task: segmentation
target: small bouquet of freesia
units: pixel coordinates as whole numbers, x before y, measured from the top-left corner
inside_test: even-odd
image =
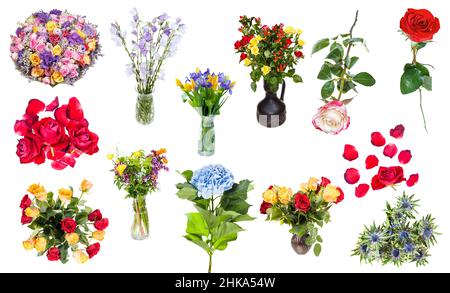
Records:
[[[114,166],[111,171],[114,172],[114,182],[119,190],[124,189],[127,193],[126,198],[133,198],[134,219],[131,230],[132,238],[136,240],[142,240],[148,238],[149,234],[149,227],[148,214],[146,206],[146,195],[158,191],[158,181],[159,173],[163,170],[168,171],[167,165],[168,161],[165,155],[166,151],[164,148],[156,151],[154,149],[150,154],[146,154],[143,150],[133,152],[130,156],[109,154],[107,158],[113,161]]]
[[[318,233],[318,226],[321,227],[330,221],[329,209],[334,205],[340,202],[344,199],[344,193],[340,188],[331,184],[330,180],[324,177],[320,180],[313,177],[306,183],[301,184],[300,190],[294,195],[291,188],[276,186],[270,186],[263,194],[263,202],[260,208],[260,212],[267,215],[267,220],[272,221],[278,221],[287,224],[291,227],[290,231],[293,235],[291,241],[292,248],[299,254],[306,254],[314,244],[314,253],[317,257],[321,251],[322,238]]]
[[[92,183],[84,179],[80,186],[81,195],[78,197],[73,196],[73,187],[59,189],[57,198],[55,200],[53,192],[47,192],[43,185],[37,184],[33,184],[27,189],[28,193],[22,199],[20,205],[22,212],[21,223],[28,226],[33,232],[27,240],[23,241],[23,245],[26,250],[30,250],[35,249],[38,253],[38,257],[46,254],[48,261],[60,261],[67,264],[70,250],[78,263],[85,263],[99,252],[100,248],[100,241],[104,240],[105,230],[109,224],[108,219],[103,217],[99,209],[94,210],[86,206],[83,197],[92,187]],[[31,199],[29,193],[33,196]]]
[[[232,90],[235,84],[230,78],[223,73],[216,74],[208,69],[203,72],[198,69],[196,71],[189,74],[185,79],[185,83],[178,79],[176,81],[177,86],[184,92],[183,96],[183,102],[187,102],[201,115],[201,129],[198,147],[198,153],[201,155],[210,156],[214,154],[215,148],[215,137],[214,120],[215,116],[219,115],[222,107],[228,98],[227,93],[232,94]]]

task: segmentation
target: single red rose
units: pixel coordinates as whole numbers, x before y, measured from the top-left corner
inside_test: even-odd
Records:
[[[88,220],[92,222],[94,222],[98,220],[102,219],[102,214],[100,210],[98,209],[95,210],[88,215]]]
[[[295,196],[294,201],[295,199],[295,208],[300,211],[305,213],[309,210],[310,206],[310,201],[306,194],[298,193]]]
[[[243,36],[241,41],[241,45],[244,46],[248,44],[251,40],[252,38],[253,40],[253,36]]]
[[[89,155],[91,155],[98,152],[99,151],[98,144],[99,138],[96,134],[92,132],[86,127],[85,127],[74,131],[74,130],[70,131],[70,135],[72,146],[77,149]]]
[[[371,135],[371,143],[375,146],[380,147],[385,145],[386,143],[386,141],[383,135],[379,132],[373,132]]]
[[[30,135],[32,132],[31,124],[26,120],[16,120],[14,127],[14,130],[17,135],[23,136]]]
[[[355,189],[355,196],[359,198],[364,197],[368,192],[370,188],[371,187],[367,184],[359,184]]]
[[[392,185],[400,183],[405,180],[404,179],[404,175],[403,168],[399,166],[394,166],[396,167],[380,167],[378,172],[379,180],[380,182],[386,186]]]
[[[58,35],[54,34],[50,34],[49,37],[49,39],[53,46],[54,46],[59,43],[60,39],[60,37]]]
[[[438,18],[433,16],[431,12],[426,9],[420,9],[418,10],[409,8],[400,21],[400,27],[403,32],[408,36],[411,41],[418,43],[429,41],[433,39],[434,34],[438,32],[440,28],[440,22]]]
[[[56,261],[60,260],[60,252],[58,248],[56,247],[51,247],[47,252],[47,257],[49,261]]]
[[[25,214],[25,209],[23,209],[22,212],[21,220],[21,224],[24,225],[31,223],[33,220],[33,218],[31,217],[27,217]]]
[[[77,228],[77,224],[75,220],[71,218],[64,218],[61,222],[61,228],[64,232],[68,233],[72,233],[75,232],[76,228]]]
[[[397,154],[398,150],[397,146],[394,144],[389,144],[387,145],[386,145],[383,151],[383,154],[386,156],[390,158],[392,158]]]
[[[272,206],[272,204],[267,202],[263,201],[260,207],[260,213],[263,214],[267,214],[267,209],[271,208]]]
[[[51,112],[55,110],[55,109],[59,107],[59,101],[58,97],[55,97],[55,98],[51,103],[47,105],[45,110]]]
[[[347,169],[344,175],[344,178],[347,183],[352,185],[357,183],[360,179],[360,174],[358,170],[354,168],[350,168],[348,169]]]
[[[104,230],[108,227],[109,223],[109,220],[106,218],[102,218],[102,219],[95,221],[94,226],[97,230]]]
[[[402,124],[400,124],[394,127],[394,128],[390,130],[390,135],[394,138],[398,139],[402,138],[404,134],[405,128]]]
[[[292,44],[292,40],[290,39],[286,39],[285,44],[285,46],[283,47],[287,48]]]
[[[52,145],[59,143],[65,135],[65,131],[63,127],[59,122],[52,118],[46,117],[35,123],[32,127],[37,137],[45,143]]]
[[[377,175],[373,176],[373,177],[371,181],[371,186],[374,191],[382,189],[386,187],[387,186],[382,183],[381,182],[379,176],[380,175]]]
[[[404,150],[399,153],[398,159],[401,165],[402,164],[407,164],[411,161],[412,157],[411,152],[410,150]]]
[[[302,58],[304,56],[302,52],[300,51],[295,51],[294,54],[297,58]]]
[[[94,257],[99,252],[100,248],[100,243],[97,242],[93,244],[88,246],[86,249],[86,251],[90,258]]]
[[[366,159],[365,161],[366,167],[368,170],[378,166],[379,162],[378,158],[374,155],[369,155]]]
[[[69,101],[67,109],[67,117],[72,120],[78,120],[76,121],[84,120],[84,113],[82,109],[81,105],[78,99],[74,97],[73,97],[69,99]]]
[[[412,187],[413,186],[418,182],[419,178],[419,174],[412,174],[414,175],[410,175],[410,176],[406,183],[408,187]]]
[[[24,196],[21,201],[20,206],[21,209],[23,210],[31,206],[32,201],[31,200],[28,196],[29,195],[24,195]]]
[[[345,160],[351,161],[356,160],[359,156],[358,152],[354,146],[352,145],[346,144],[344,147],[344,151],[343,156]]]
[[[234,43],[234,47],[236,50],[240,49],[240,48],[242,45],[243,44],[239,41],[237,41]]]
[[[35,116],[37,115],[45,109],[45,104],[41,101],[37,99],[31,99],[28,104],[26,109],[25,114],[31,116]]]
[[[322,177],[321,180],[320,186],[323,187],[325,187],[331,183],[331,182],[328,178],[324,177]]]
[[[39,140],[32,137],[26,137],[19,140],[17,146],[16,150],[16,154],[19,158],[21,164],[33,163],[37,164],[41,164],[45,162],[45,154],[43,150],[43,147]]]
[[[339,187],[337,187],[337,189],[340,193],[340,194],[337,199],[336,198],[335,204],[337,204],[344,200],[345,195],[344,194],[343,190]]]
[[[241,53],[240,58],[241,61],[245,60],[248,56],[246,53]]]

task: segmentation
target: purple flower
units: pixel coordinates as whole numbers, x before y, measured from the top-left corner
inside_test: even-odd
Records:
[[[83,31],[87,36],[91,37],[95,36],[96,32],[94,28],[93,28],[89,25],[85,25],[83,29]]]
[[[22,28],[17,28],[16,31],[16,36],[18,36],[23,32]]]
[[[166,36],[170,36],[171,32],[171,29],[170,28],[166,28],[164,31],[164,33]]]
[[[82,44],[83,42],[82,38],[80,37],[78,33],[72,33],[67,37],[69,42],[71,45]]]
[[[170,18],[168,14],[166,13],[164,13],[157,18],[162,22],[163,22],[169,19]]]
[[[53,56],[51,52],[45,51],[44,52],[40,54],[41,63],[41,67],[44,69],[49,69],[57,59],[54,57]]]
[[[42,23],[44,23],[48,22],[49,18],[49,14],[46,13],[42,11],[35,13],[34,16],[39,19]]]
[[[65,29],[71,26],[71,23],[68,21],[66,21],[66,22],[62,24],[61,28],[64,29]]]
[[[155,32],[157,31],[157,27],[153,25],[152,24],[151,29],[154,33]]]
[[[58,15],[61,15],[62,11],[57,9],[54,9],[50,11],[50,14],[56,15],[60,16]]]

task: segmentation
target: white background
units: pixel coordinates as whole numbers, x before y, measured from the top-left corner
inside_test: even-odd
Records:
[[[118,2],[90,1],[29,1],[0,1],[2,10],[0,72],[2,92],[0,112],[1,210],[0,272],[206,272],[207,256],[203,250],[183,238],[186,222],[185,214],[194,210],[190,203],[177,198],[174,185],[182,179],[174,170],[196,169],[210,163],[221,163],[233,171],[237,180],[247,178],[254,181],[255,189],[250,195],[251,213],[257,220],[242,224],[247,229],[225,251],[214,254],[213,272],[448,272],[450,238],[448,204],[448,76],[449,29],[445,13],[450,7],[448,1],[391,1],[387,4],[374,1],[169,1],[122,1]],[[421,214],[431,213],[436,217],[442,233],[438,245],[432,248],[428,266],[417,269],[411,264],[398,268],[391,265],[360,265],[358,257],[349,257],[364,224],[383,221],[385,200],[392,201],[403,189],[372,192],[360,200],[354,196],[354,188],[345,184],[343,174],[346,168],[356,165],[366,176],[361,181],[369,182],[369,172],[364,172],[364,157],[372,152],[382,157],[381,152],[370,145],[370,132],[378,130],[388,136],[388,130],[400,122],[406,125],[405,138],[398,142],[399,148],[412,149],[413,160],[406,168],[406,173],[420,172],[420,182],[412,190],[421,200]],[[100,253],[86,265],[54,263],[23,249],[21,243],[32,232],[20,223],[19,202],[30,183],[40,182],[50,191],[69,185],[77,186],[84,177],[96,184],[88,198],[90,206],[100,209],[111,221]],[[99,25],[104,55],[74,87],[63,85],[52,88],[36,82],[30,83],[17,72],[9,57],[9,35],[15,31],[17,21],[26,19],[35,10],[68,9],[71,13],[87,15],[87,20]],[[233,43],[239,38],[238,19],[243,14],[258,16],[269,25],[279,22],[302,28],[304,32],[306,58],[301,61],[297,69],[304,79],[304,85],[287,82],[286,99],[288,113],[286,124],[276,129],[266,129],[257,124],[255,113],[257,103],[263,96],[261,83],[257,93],[251,92],[248,68],[238,64],[239,56],[234,54]],[[92,157],[82,155],[74,169],[55,171],[48,165],[20,165],[15,153],[18,138],[13,131],[14,122],[21,117],[30,98],[39,98],[48,103],[56,96],[64,103],[73,95],[80,99],[92,128],[100,137],[100,152]],[[145,127],[137,124],[134,117],[136,95],[133,80],[125,75],[126,56],[122,48],[116,47],[110,37],[109,26],[116,18],[125,28],[131,20],[129,10],[135,6],[144,18],[150,19],[164,12],[182,17],[188,28],[177,54],[166,62],[166,79],[158,82],[155,90],[156,114],[154,123]],[[370,50],[356,49],[352,52],[362,57],[355,69],[372,73],[378,82],[373,88],[360,88],[360,94],[348,108],[351,119],[351,128],[337,136],[330,136],[315,130],[311,124],[311,118],[321,104],[319,100],[322,82],[315,79],[323,60],[323,53],[310,57],[312,44],[319,39],[347,32],[351,26],[356,8],[360,10],[360,18],[354,33],[366,39]],[[311,176],[330,178],[346,192],[346,200],[331,210],[332,222],[319,231],[324,240],[322,255],[317,258],[311,252],[305,256],[297,256],[291,248],[288,227],[266,222],[258,211],[262,192],[271,184],[288,185],[295,189]],[[171,171],[161,175],[161,191],[148,197],[151,237],[145,241],[132,241],[129,232],[132,216],[131,202],[112,184],[111,163],[105,157],[117,147],[127,152],[137,149],[167,148]],[[183,77],[197,67],[227,72],[237,82],[235,90],[216,122],[216,156],[205,158],[196,155],[200,119],[195,111],[181,101],[181,94],[174,81],[176,77]],[[398,31],[400,19],[408,7],[420,8],[425,7],[441,18],[442,29],[435,37],[436,42],[421,50],[418,61],[435,65],[433,92],[425,92],[424,103],[429,125],[429,135],[423,129],[417,94],[403,96],[398,87],[403,64],[412,60],[409,45]],[[352,165],[341,158],[344,143],[351,143],[359,147],[361,159]]]

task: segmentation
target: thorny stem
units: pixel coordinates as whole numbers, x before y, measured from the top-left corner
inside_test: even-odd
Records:
[[[423,120],[425,131],[428,133],[425,114],[424,112],[422,100],[423,100],[422,91],[422,90],[420,87],[419,89],[420,103],[419,101],[422,117]],[[417,64],[417,54],[419,49],[418,49],[417,45],[415,45],[412,47],[413,57],[412,64],[415,65]]]

